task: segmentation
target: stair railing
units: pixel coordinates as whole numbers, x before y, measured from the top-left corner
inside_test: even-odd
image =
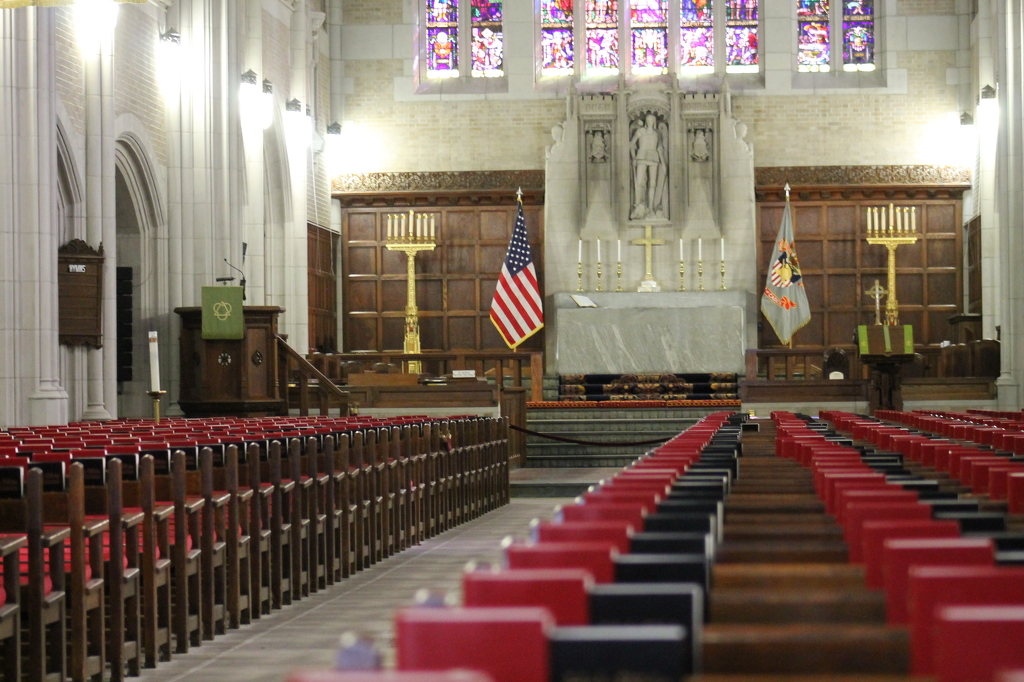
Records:
[[[279,360],[278,369],[279,373],[278,380],[283,401],[282,415],[289,415],[291,409],[297,406],[300,416],[308,416],[310,408],[310,393],[314,392],[321,416],[328,416],[332,407],[339,408],[341,415],[346,417],[349,413],[349,394],[341,389],[324,374],[295,350],[280,336],[276,336]],[[297,401],[293,399],[293,387],[297,398]]]

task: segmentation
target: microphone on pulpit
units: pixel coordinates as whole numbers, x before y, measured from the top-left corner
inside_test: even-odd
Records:
[[[227,259],[223,258],[224,262],[231,268],[238,272],[241,276],[240,282],[243,289],[243,301],[247,300],[245,294],[246,279],[245,274],[243,271],[229,263]]]

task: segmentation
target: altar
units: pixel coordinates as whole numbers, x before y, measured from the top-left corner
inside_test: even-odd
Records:
[[[556,340],[555,365],[558,374],[611,374],[669,372],[682,373],[729,372],[744,373],[744,349],[756,346],[757,299],[751,292],[731,290],[717,291],[643,293],[629,292],[587,293],[597,308],[579,308],[569,294],[556,294],[553,325]]]

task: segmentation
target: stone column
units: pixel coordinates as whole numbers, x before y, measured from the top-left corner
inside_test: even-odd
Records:
[[[304,132],[301,141],[298,136],[286,135],[291,176],[292,214],[290,223],[286,223],[284,245],[284,306],[286,311],[282,319],[282,331],[287,333],[289,345],[301,354],[308,352],[308,278],[307,265],[308,251],[307,242],[308,184],[310,177],[310,135]],[[291,78],[290,97],[300,101],[303,115],[310,104],[307,71],[309,43],[311,35],[306,2],[296,2],[291,21]],[[294,122],[285,120],[286,127]]]
[[[69,398],[59,382],[56,258],[59,237],[56,216],[57,187],[56,164],[55,62],[54,9],[29,7],[0,11],[0,267],[0,293],[8,311],[0,319],[0,340],[6,349],[0,364],[0,425],[66,423]]]

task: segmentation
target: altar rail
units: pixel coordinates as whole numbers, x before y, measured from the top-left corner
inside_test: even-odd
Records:
[[[747,349],[745,353],[745,373],[748,381],[759,380],[775,381],[828,380],[828,373],[825,369],[825,352],[821,349],[798,349]],[[916,353],[921,356],[921,360],[906,368],[903,376],[914,377],[940,377],[942,349],[935,347],[921,347],[916,349]],[[847,379],[863,379],[868,377],[869,370],[860,361],[853,346],[845,348],[849,371],[844,373]]]
[[[375,363],[396,364],[404,369],[409,362],[418,361],[422,362],[422,371],[438,376],[449,374],[456,369],[474,369],[479,376],[485,376],[487,372],[493,372],[496,384],[504,391],[504,377],[510,377],[514,388],[521,388],[525,369],[531,380],[530,401],[543,401],[543,351],[452,351],[414,353],[392,352],[361,352],[332,354],[312,353],[306,356],[310,363],[334,382],[341,383],[345,381],[344,364],[354,361],[362,363],[365,372],[372,372]]]

